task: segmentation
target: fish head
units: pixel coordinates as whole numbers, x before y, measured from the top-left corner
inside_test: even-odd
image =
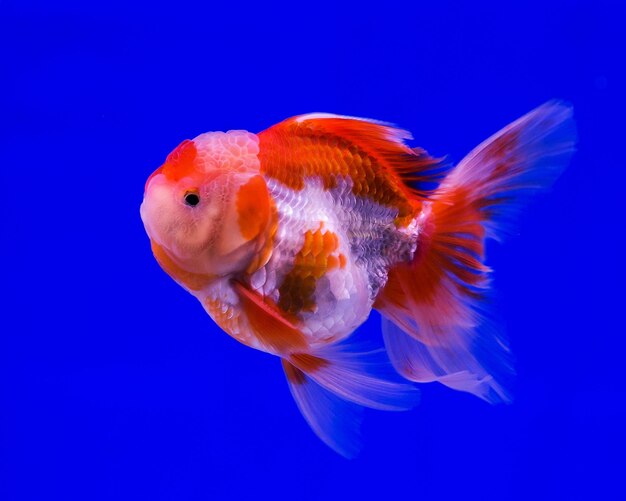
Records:
[[[164,163],[147,179],[140,211],[145,229],[151,241],[154,253],[162,267],[172,275],[194,274],[209,277],[225,276],[245,269],[258,249],[263,225],[267,222],[258,219],[269,215],[269,195],[260,171],[257,135],[242,131],[204,133],[192,140],[185,140],[169,155]],[[260,211],[249,204],[262,206]],[[182,276],[174,276],[180,283]]]

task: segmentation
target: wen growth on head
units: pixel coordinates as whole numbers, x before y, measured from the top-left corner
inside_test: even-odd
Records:
[[[199,300],[206,311],[223,330],[243,344],[280,357],[291,392],[304,417],[318,437],[343,456],[352,457],[360,450],[359,425],[363,407],[399,411],[415,406],[419,392],[412,383],[438,382],[495,403],[509,397],[495,375],[509,373],[506,345],[489,321],[485,306],[491,270],[485,265],[485,239],[502,237],[516,211],[527,196],[550,184],[564,167],[574,148],[574,128],[570,106],[550,101],[512,123],[473,150],[453,169],[419,149],[406,145],[410,133],[378,121],[325,114],[314,114],[292,117],[256,135],[247,131],[211,132],[181,143],[148,179],[140,212],[157,262],[180,285]],[[380,311],[385,349],[366,351],[351,340],[351,335],[368,317],[373,307]]]

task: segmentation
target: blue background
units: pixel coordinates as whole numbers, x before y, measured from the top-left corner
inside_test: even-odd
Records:
[[[624,499],[626,495],[626,418],[624,301],[626,46],[624,2],[486,2],[381,2],[379,6],[309,2],[278,5],[178,1],[169,6],[120,2],[0,2],[0,188],[2,275],[0,354],[0,500],[187,499]],[[411,129],[419,145],[456,161],[487,136],[553,96],[573,102],[581,140],[573,162],[549,194],[536,198],[522,216],[518,237],[488,248],[505,325],[518,362],[514,404],[492,407],[476,398],[434,385],[423,386],[423,403],[412,413],[369,413],[364,427],[366,447],[359,459],[348,461],[330,451],[310,431],[291,398],[277,359],[243,347],[218,330],[196,301],[164,274],[153,260],[138,212],[145,180],[179,141],[205,131],[241,128],[257,132],[293,114],[322,111],[383,119]],[[379,332],[378,315],[374,314],[362,329]]]

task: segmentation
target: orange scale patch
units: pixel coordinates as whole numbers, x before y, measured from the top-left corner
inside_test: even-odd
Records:
[[[238,222],[241,233],[246,240],[252,240],[265,230],[269,222],[271,209],[270,204],[270,199],[266,184],[262,176],[258,175],[253,177],[246,183],[241,186],[237,194],[236,201],[236,205],[238,217]]]
[[[178,181],[185,177],[193,176],[197,171],[196,165],[197,151],[195,144],[192,140],[183,140],[168,156],[164,164],[161,166],[160,170],[170,181]]]
[[[205,306],[213,320],[225,331],[231,335],[236,334],[238,322],[238,317],[233,313],[232,309],[228,308],[224,311],[223,304],[219,299],[206,298],[204,302]]]
[[[343,256],[345,266],[345,256],[336,253],[339,247],[339,239],[336,234],[323,228],[323,224],[320,224],[320,228],[314,231],[310,230],[305,233],[303,245],[295,257],[293,268],[285,277],[279,288],[279,296],[278,306],[284,311],[292,314],[315,311],[316,305],[314,296],[318,280],[324,276],[328,271],[341,266]]]
[[[430,157],[422,150],[415,148],[411,149],[393,136],[402,137],[402,131],[378,124],[351,119],[328,118],[306,120],[302,122],[290,118],[258,134],[260,142],[259,158],[262,172],[296,191],[303,190],[307,177],[316,177],[322,181],[325,188],[330,189],[336,186],[338,177],[349,177],[353,182],[352,194],[398,210],[398,216],[395,222],[398,226],[405,226],[419,210],[416,203],[428,196],[429,192],[413,189],[411,183],[432,182],[440,179],[440,162]]]
[[[338,257],[339,259],[339,264],[340,268],[345,268],[345,267],[347,263],[347,259],[345,255],[341,253],[340,253]]]

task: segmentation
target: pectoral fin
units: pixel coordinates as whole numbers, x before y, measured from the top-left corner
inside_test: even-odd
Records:
[[[307,350],[308,344],[303,334],[294,323],[282,310],[269,299],[250,289],[240,282],[234,281],[233,287],[241,302],[243,310],[247,317],[250,327],[258,340],[272,351],[278,354],[286,354]]]

